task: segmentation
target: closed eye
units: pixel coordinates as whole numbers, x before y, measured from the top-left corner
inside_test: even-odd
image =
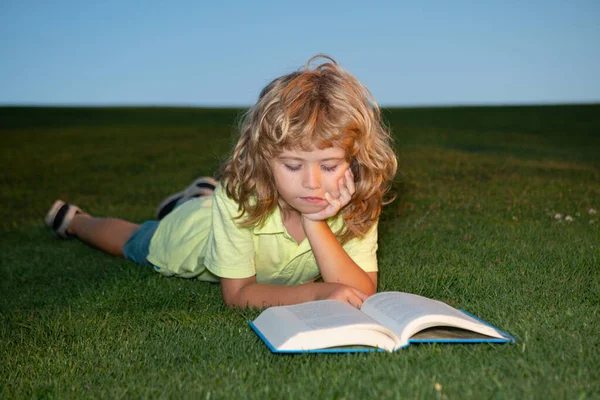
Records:
[[[291,171],[297,171],[302,167],[299,165],[292,165],[284,164],[286,168],[287,169]]]
[[[326,172],[334,172],[338,167],[338,165],[329,166],[325,165],[321,165],[321,169]],[[301,169],[302,165],[296,165],[284,164],[285,168],[289,170],[290,171],[297,171]]]

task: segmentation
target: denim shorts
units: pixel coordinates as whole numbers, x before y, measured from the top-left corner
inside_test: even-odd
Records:
[[[123,247],[123,253],[125,258],[141,265],[148,266],[152,266],[152,264],[148,262],[147,258],[149,254],[149,250],[150,242],[158,226],[159,221],[145,221],[138,229],[128,240]]]

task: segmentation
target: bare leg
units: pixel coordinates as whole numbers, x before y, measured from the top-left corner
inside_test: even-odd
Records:
[[[67,230],[68,233],[76,235],[80,240],[114,256],[123,257],[122,247],[132,235],[136,232],[140,225],[120,219],[112,218],[95,218],[87,214],[79,213],[74,216]]]

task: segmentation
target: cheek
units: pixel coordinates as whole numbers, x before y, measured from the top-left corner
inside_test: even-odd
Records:
[[[295,184],[296,175],[291,173],[288,171],[281,169],[277,169],[279,170],[275,170],[274,175],[276,185],[279,192],[285,194],[289,192],[293,188]]]
[[[331,193],[335,196],[335,195],[339,194],[339,180],[343,177],[344,173],[343,172],[339,173],[337,172],[334,174],[332,174],[327,177],[326,182],[326,190]]]
[[[287,180],[287,175],[285,170],[280,166],[274,166],[272,169],[272,173],[275,180],[277,184],[281,184],[279,183],[284,182]]]

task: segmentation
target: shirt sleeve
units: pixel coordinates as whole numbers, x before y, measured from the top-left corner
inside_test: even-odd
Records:
[[[366,272],[374,272],[378,271],[378,266],[376,254],[378,247],[378,225],[376,222],[363,238],[354,238],[347,242],[343,247],[352,260],[362,269]]]
[[[212,225],[207,244],[206,255],[204,263],[208,270],[217,276],[224,278],[241,279],[256,275],[254,249],[251,229],[238,227],[237,223],[241,220],[234,218],[239,215],[238,204],[228,197],[220,184],[213,197],[212,212]]]

